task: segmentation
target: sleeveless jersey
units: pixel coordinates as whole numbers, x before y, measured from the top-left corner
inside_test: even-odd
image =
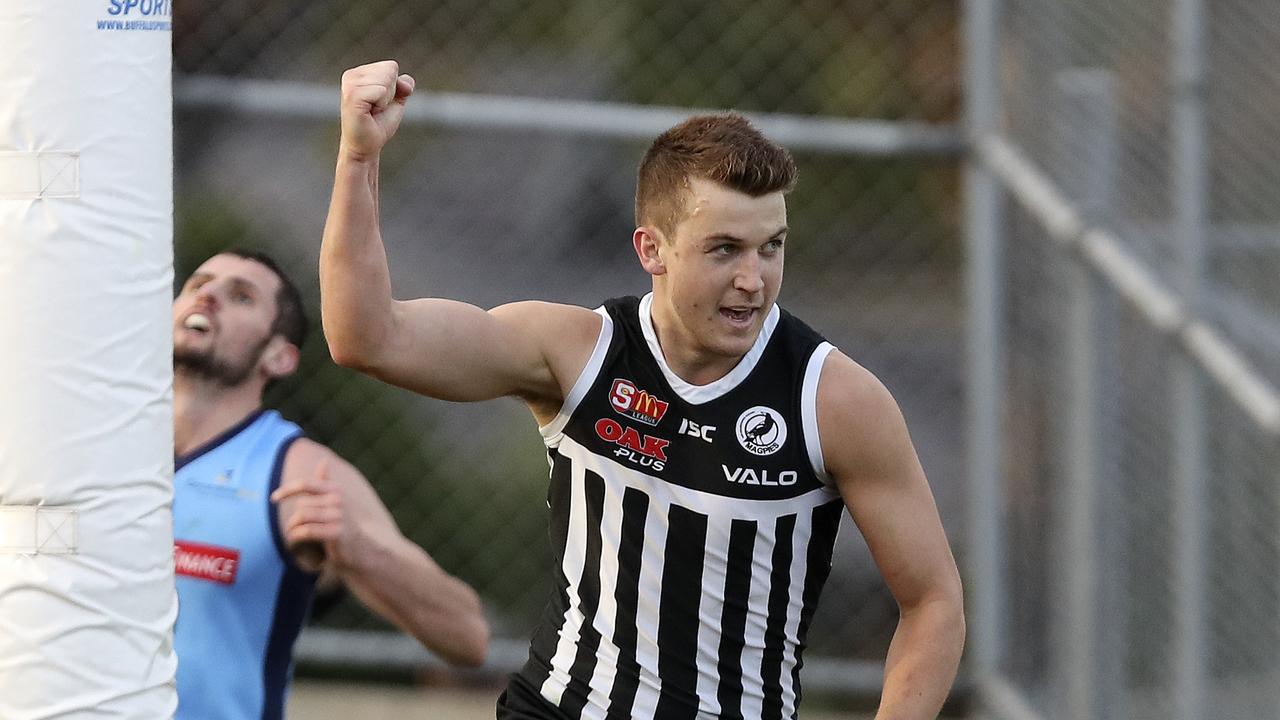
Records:
[[[273,410],[255,413],[211,442],[175,462],[174,535],[179,612],[174,632],[177,657],[178,720],[274,720],[282,717],[286,691],[292,670],[292,648],[307,613],[315,577],[297,568],[285,548],[279,529],[277,512],[268,495],[278,486],[286,451],[302,431]]]
[[[558,415],[543,431],[551,464],[549,502],[557,589],[534,635],[527,664],[514,678],[571,718],[794,718],[800,697],[799,674],[806,633],[827,575],[843,505],[824,469],[817,430],[815,396],[822,362],[833,347],[800,321],[774,306],[754,346],[728,375],[703,387],[685,383],[667,367],[650,320],[651,297],[609,300],[597,312],[605,318],[595,349]]]

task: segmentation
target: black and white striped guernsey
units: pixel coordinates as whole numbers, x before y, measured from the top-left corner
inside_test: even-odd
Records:
[[[834,541],[843,506],[824,471],[817,433],[814,401],[820,368],[832,346],[798,320],[774,306],[755,345],[728,375],[706,386],[689,385],[671,372],[660,351],[650,318],[651,297],[610,300],[597,310],[605,320],[593,353],[554,421],[541,429],[552,461],[549,501],[557,589],[534,635],[527,664],[514,678],[572,718],[795,718],[800,692],[801,653],[819,594],[829,572]]]

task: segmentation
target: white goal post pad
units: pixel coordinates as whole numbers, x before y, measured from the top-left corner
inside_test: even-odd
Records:
[[[172,331],[172,145],[170,0],[0,1],[0,718],[15,720],[54,718],[169,718],[176,707],[172,626],[176,614],[172,536]]]

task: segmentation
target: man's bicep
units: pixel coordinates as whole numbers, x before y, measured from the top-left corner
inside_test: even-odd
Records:
[[[556,376],[545,351],[546,327],[564,324],[563,317],[580,318],[585,309],[530,302],[514,303],[487,311],[467,303],[435,298],[397,302],[394,307],[393,335],[375,366],[366,369],[378,378],[428,396],[455,401],[485,400],[509,395],[536,396],[554,395],[558,390]]]
[[[933,498],[922,471],[891,476],[856,476],[840,480],[839,487],[847,507],[864,538],[875,562],[891,591],[900,604],[911,605],[922,600],[931,593],[946,591],[954,581],[955,565]]]
[[[900,409],[886,388],[867,371],[840,356],[824,368],[823,383],[830,383],[819,399],[819,427],[822,438],[824,460],[847,507],[864,538],[881,573],[899,603],[909,605],[933,593],[959,591],[954,561],[926,476],[916,454]]]

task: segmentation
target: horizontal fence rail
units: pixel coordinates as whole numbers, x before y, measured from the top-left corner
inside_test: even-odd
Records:
[[[460,129],[530,130],[561,134],[647,141],[691,115],[716,110],[704,108],[686,108],[459,93],[434,92],[418,90],[406,108],[404,123]],[[747,113],[770,138],[791,149],[843,155],[888,156],[957,156],[964,146],[957,127],[916,122],[821,118],[775,113]],[[252,80],[190,75],[175,82],[174,100],[176,107],[333,122],[338,120],[338,86],[281,81]]]
[[[445,663],[412,638],[405,635],[371,631],[352,631],[309,627],[300,635],[295,652],[298,663],[320,668],[340,668],[356,666],[391,671],[416,672],[448,668]],[[880,662],[815,658],[805,660],[802,676],[804,690],[811,692],[874,697],[879,694],[885,668]],[[521,669],[528,656],[528,642],[509,639],[493,639],[483,666],[473,669],[449,668],[450,672],[463,677],[485,678],[503,676]],[[953,688],[952,701],[963,703],[971,691],[969,680],[962,675]]]

